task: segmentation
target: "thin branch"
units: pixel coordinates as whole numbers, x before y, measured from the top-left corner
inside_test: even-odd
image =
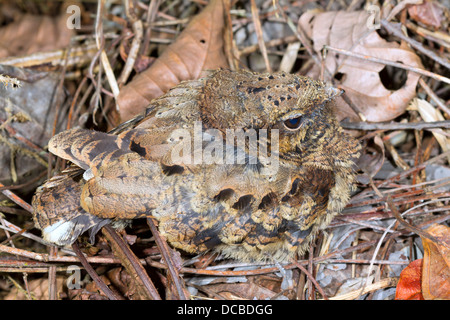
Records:
[[[268,57],[263,37],[263,33],[260,20],[259,19],[259,11],[256,5],[256,4],[255,0],[251,0],[251,10],[253,21],[253,23],[258,42],[259,47],[265,63],[267,72],[272,72],[272,70]]]
[[[325,300],[329,300],[327,296],[317,281],[309,271],[299,263],[297,261],[293,260],[292,261],[295,265],[298,268],[303,272],[304,272],[309,279],[314,285],[319,292]]]
[[[395,123],[397,122],[387,123],[381,123],[359,122],[341,122],[341,126],[346,129],[357,130],[404,130],[408,129],[415,130],[419,130],[437,128],[442,128],[446,129],[450,128],[450,120],[445,121],[425,122]]]
[[[380,22],[383,27],[390,33],[391,33],[402,40],[406,41],[406,42],[419,51],[433,60],[437,62],[448,69],[450,69],[450,62],[444,58],[440,57],[432,51],[426,48],[419,42],[404,35],[398,27],[394,26],[390,23],[385,20],[381,20]]]
[[[450,108],[445,105],[441,100],[431,89],[421,77],[419,80],[420,87],[421,86],[422,87],[431,99],[435,102],[438,107],[439,108],[449,116],[450,116]]]
[[[388,205],[388,206],[393,213],[398,222],[406,228],[420,236],[420,237],[425,238],[448,249],[450,249],[448,245],[444,242],[431,235],[427,232],[417,227],[412,225],[405,220],[400,214],[392,200],[391,196],[389,195],[386,201]]]
[[[186,295],[184,290],[184,286],[181,284],[180,279],[179,273],[175,266],[174,262],[170,253],[171,249],[168,246],[166,240],[162,239],[152,219],[148,217],[147,222],[154,237],[160,251],[168,267],[169,272],[176,288],[177,289],[178,297],[183,300],[188,299]]]
[[[124,298],[120,296],[111,290],[103,281],[98,275],[86,259],[84,255],[79,248],[76,242],[72,246],[73,251],[77,254],[78,257],[80,262],[99,288],[110,300],[124,300]]]
[[[433,78],[440,81],[450,84],[450,79],[446,77],[440,75],[423,69],[401,63],[396,62],[389,60],[378,58],[371,56],[361,54],[343,49],[332,47],[327,45],[323,45],[325,49],[334,51],[339,53],[345,55],[364,60],[391,66],[403,69],[414,72],[421,75]]]
[[[110,225],[106,225],[106,226],[102,228],[102,231],[109,241],[113,250],[119,255],[124,266],[131,275],[133,275],[140,292],[143,296],[153,300],[162,300],[158,292],[150,278],[140,262],[130,248],[123,239]]]

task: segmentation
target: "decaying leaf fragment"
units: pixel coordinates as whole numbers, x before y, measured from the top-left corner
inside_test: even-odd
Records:
[[[223,51],[223,41],[224,13],[222,0],[212,0],[189,24],[182,32],[174,43],[167,47],[161,56],[145,71],[136,76],[133,80],[121,89],[118,99],[121,120],[125,121],[142,112],[151,100],[158,97],[183,80],[193,80],[199,78],[203,70],[215,69],[228,66]]]
[[[299,25],[313,42],[316,53],[320,55],[324,45],[349,51],[364,55],[402,63],[416,68],[421,66],[420,58],[413,52],[407,48],[395,42],[389,42],[380,37],[370,23],[371,19],[369,13],[365,11],[358,11],[352,12],[339,11],[319,13],[307,12],[300,17]],[[410,100],[415,97],[417,84],[419,76],[412,72],[407,72],[406,82],[399,90],[388,90],[380,80],[380,72],[386,67],[382,64],[338,54],[329,50],[325,60],[325,66],[332,75],[342,75],[340,86],[352,101],[362,112],[368,121],[378,122],[391,120],[404,112]],[[313,77],[317,75],[319,70],[317,66],[308,74]],[[341,111],[354,116],[355,120],[359,120],[352,111]]]
[[[450,300],[450,228],[443,225],[435,224],[425,230],[440,242],[437,243],[425,238],[422,239],[424,250],[422,282],[422,291],[423,297],[427,300],[433,300],[437,299],[442,300]]]

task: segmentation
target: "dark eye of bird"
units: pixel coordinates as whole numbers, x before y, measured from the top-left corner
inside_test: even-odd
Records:
[[[284,120],[284,124],[287,129],[294,130],[299,128],[301,123],[301,117],[296,117],[298,118],[289,119],[285,121]]]

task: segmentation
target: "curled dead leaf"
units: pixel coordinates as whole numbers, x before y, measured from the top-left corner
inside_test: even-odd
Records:
[[[423,262],[422,259],[418,259],[413,261],[401,272],[399,281],[397,285],[395,299],[398,300],[424,300],[421,290],[422,266]]]
[[[122,88],[118,97],[118,103],[121,120],[125,121],[142,112],[151,100],[158,97],[183,80],[191,80],[199,78],[203,70],[214,69],[227,66],[227,61],[223,52],[224,10],[222,0],[212,0],[188,25],[179,36],[148,69],[136,76],[132,81]]]
[[[399,61],[407,65],[415,67],[421,67],[420,58],[413,52],[407,48],[395,42],[389,42],[380,37],[374,28],[370,26],[370,14],[365,11],[358,11],[352,12],[339,11],[319,13],[307,12],[299,18],[299,25],[313,42],[314,51],[319,54],[325,45],[335,48],[342,49],[364,55],[396,62]],[[329,51],[325,60],[325,66],[328,71],[341,81],[340,87],[345,90],[348,97],[361,111],[368,121],[378,122],[391,120],[404,112],[409,102],[416,94],[416,86],[419,79],[418,75],[412,72],[406,72],[406,80],[400,88],[393,90],[386,88],[380,77],[380,73],[384,71],[385,65],[339,54]],[[347,117],[352,114],[351,120],[359,120],[342,99],[337,99],[338,118]],[[315,66],[308,75],[313,77],[318,75],[319,67]]]

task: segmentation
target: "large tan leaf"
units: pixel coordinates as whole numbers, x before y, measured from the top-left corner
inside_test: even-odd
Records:
[[[121,120],[125,121],[142,112],[151,100],[158,97],[183,80],[199,79],[202,71],[227,66],[227,61],[223,52],[224,10],[222,0],[211,0],[209,4],[192,20],[179,36],[147,70],[139,74],[128,84],[122,88],[118,97],[118,102]]]
[[[300,26],[314,43],[314,50],[319,54],[325,45],[354,52],[360,54],[397,62],[401,62],[407,65],[415,67],[422,67],[419,57],[407,48],[402,46],[396,42],[389,42],[380,37],[376,31],[369,29],[368,24],[371,15],[364,11],[350,12],[340,11],[335,12],[314,13],[308,12],[302,15],[299,20]],[[416,94],[415,90],[419,77],[416,73],[408,72],[406,82],[399,90],[388,90],[381,81],[379,73],[386,67],[382,64],[337,54],[329,50],[325,63],[326,68],[333,73],[343,73],[340,86],[356,106],[360,109],[367,119],[374,122],[391,120],[404,112],[409,102]],[[317,72],[318,68],[313,72]]]

